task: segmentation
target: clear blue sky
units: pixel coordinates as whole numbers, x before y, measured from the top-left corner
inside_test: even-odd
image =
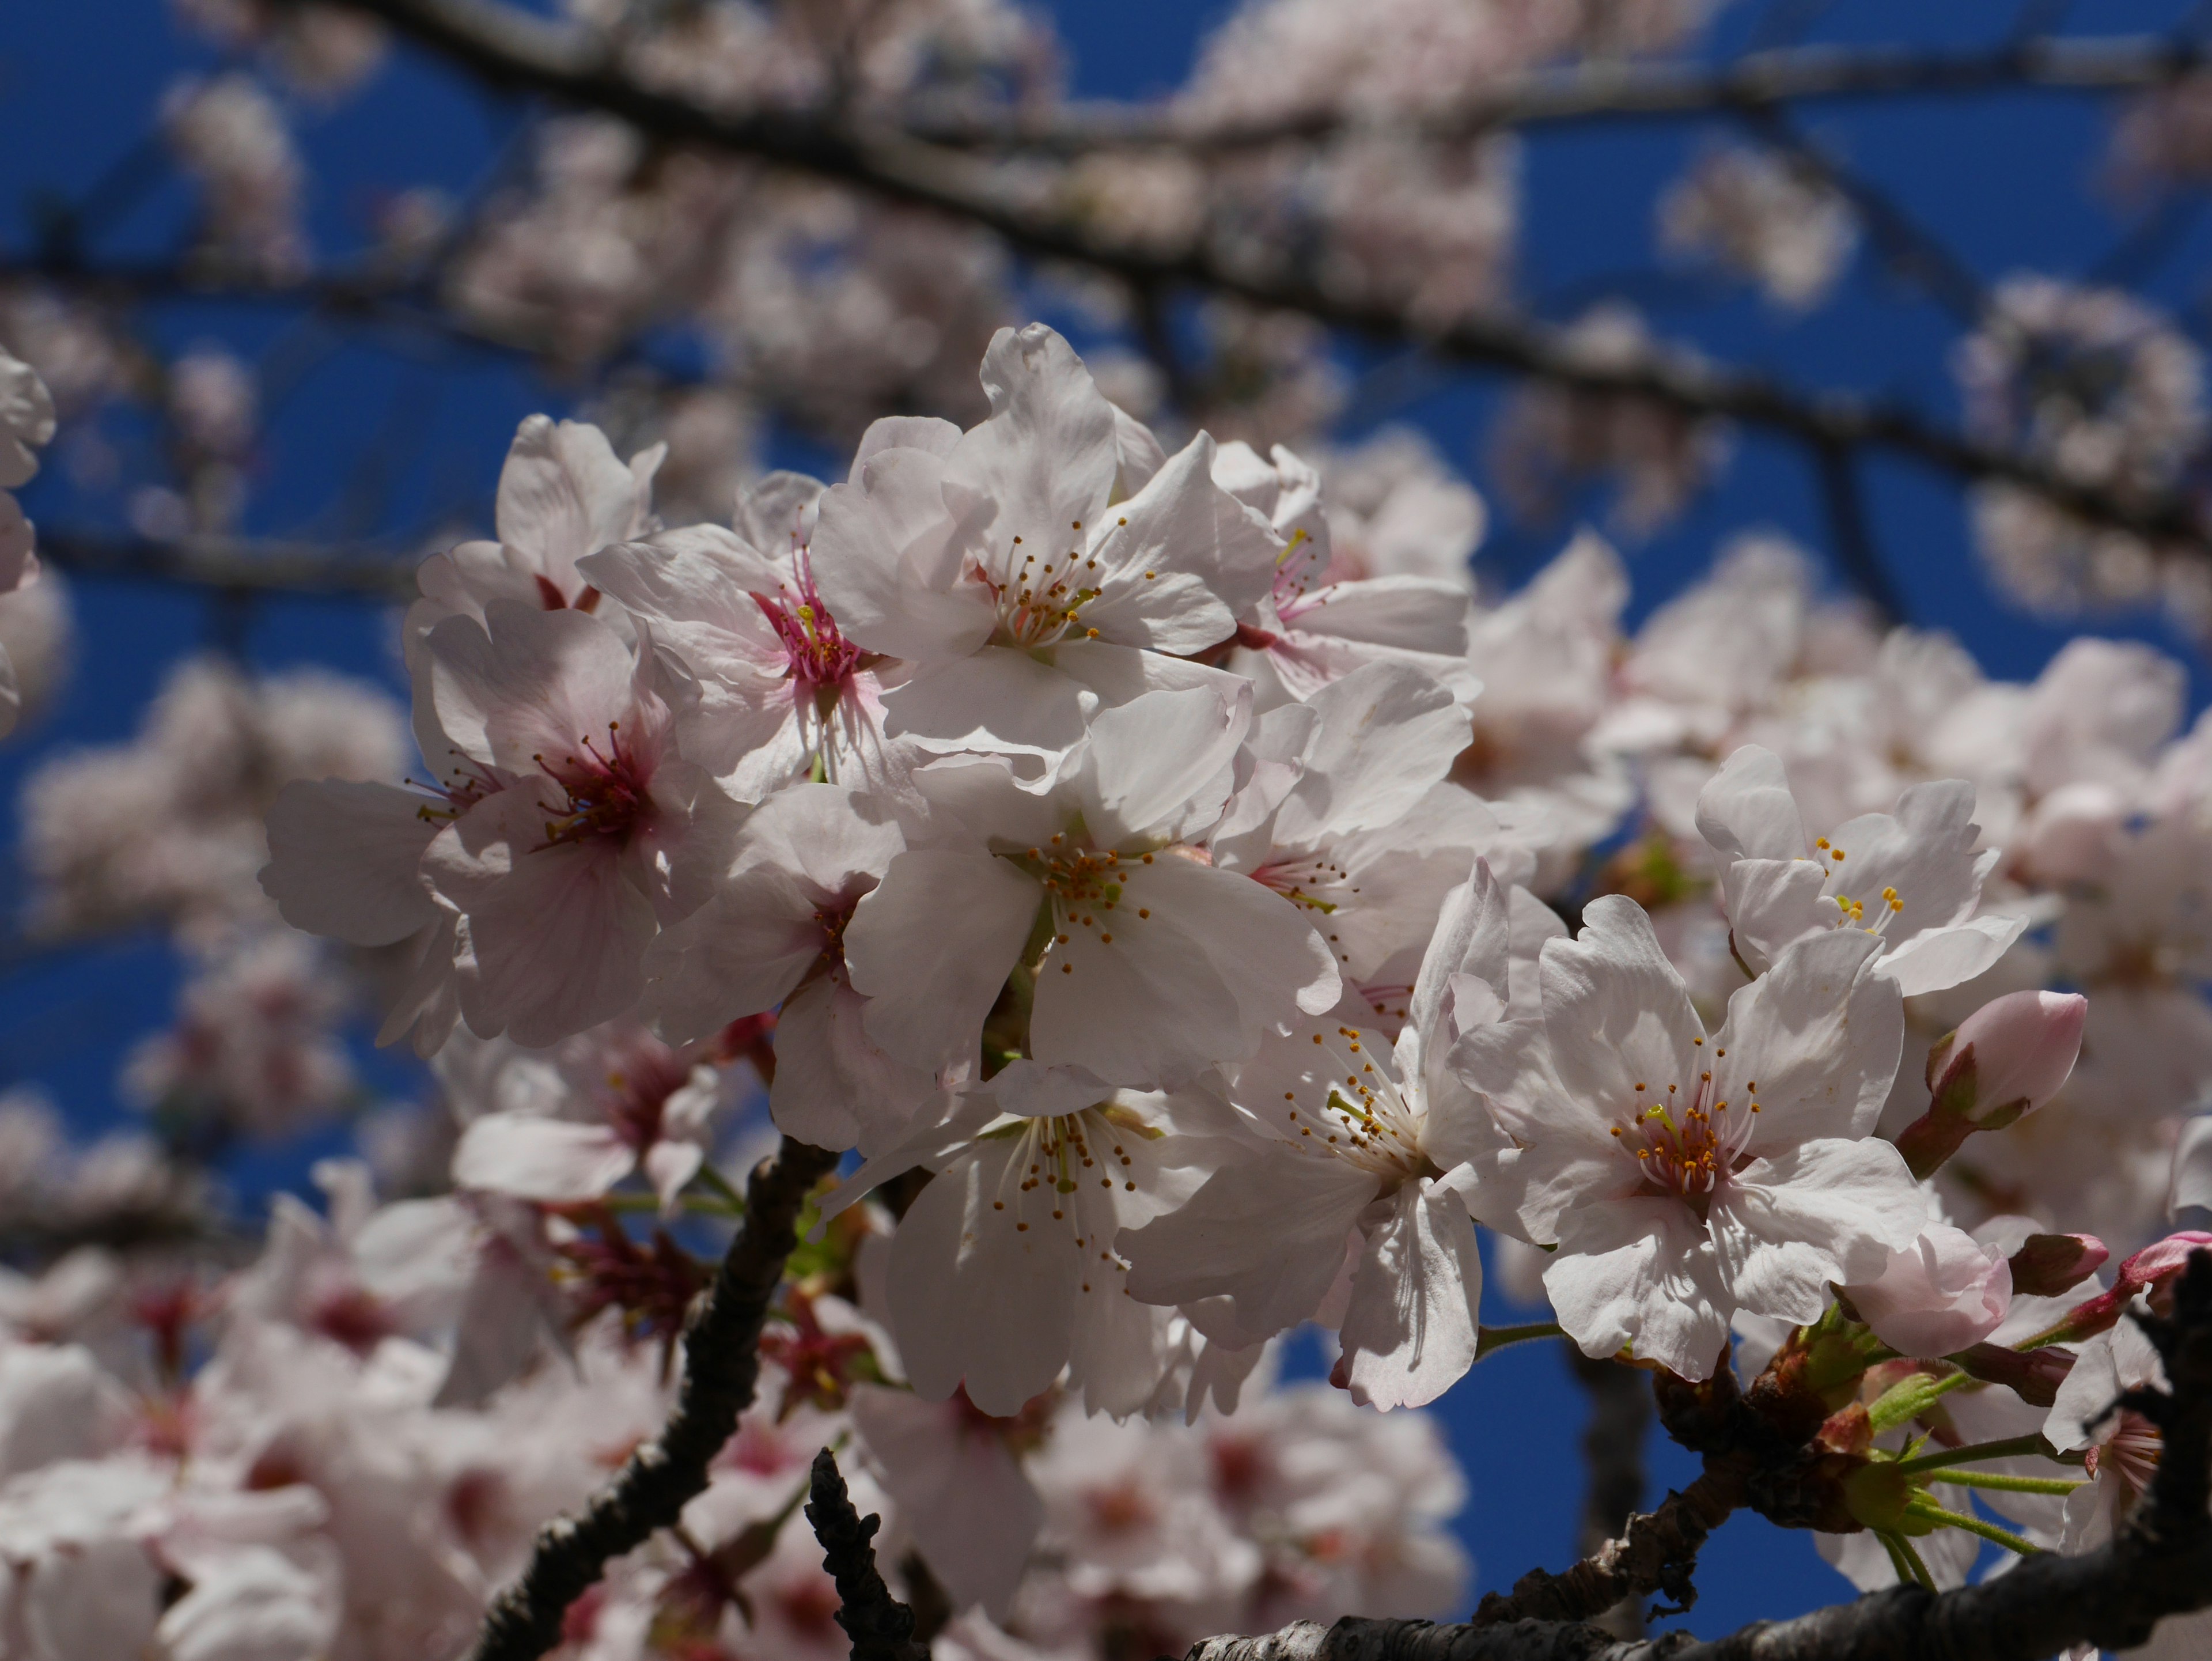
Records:
[[[492,358],[436,368],[318,335],[296,319],[234,306],[169,306],[148,321],[162,344],[216,338],[254,358],[277,350],[307,366],[272,416],[249,528],[275,534],[310,527],[340,495],[361,450],[401,411],[419,447],[418,487],[389,505],[394,525],[455,499],[488,499],[508,435],[523,413],[565,408],[568,394]],[[1984,280],[2024,268],[2075,275],[2094,268],[2132,222],[2095,189],[2104,121],[2089,99],[2045,94],[1811,112],[1808,127],[1947,240]],[[160,94],[180,65],[214,66],[217,54],[179,33],[158,0],[104,0],[95,6],[15,5],[0,20],[0,239],[21,251],[40,192],[74,198],[141,141]],[[1554,1354],[1536,1346],[1485,1362],[1444,1406],[1474,1488],[1464,1531],[1488,1587],[1571,1558],[1582,1399]],[[1746,294],[1693,289],[1653,314],[1723,356],[1792,378],[1891,392],[1950,417],[1949,320],[1925,300],[1879,274],[1866,259],[1841,299],[1808,319],[1790,321]],[[403,51],[365,94],[330,113],[304,113],[305,141],[316,168],[311,228],[326,252],[357,246],[367,209],[380,192],[420,181],[465,189],[514,120],[453,76]],[[1611,273],[1650,270],[1650,203],[1700,137],[1688,125],[1626,125],[1537,136],[1528,147],[1522,291],[1543,306]],[[117,1120],[112,1074],[123,1043],[165,1019],[176,973],[164,948],[145,940],[104,946],[15,970],[0,1019],[0,1077],[44,1081],[87,1131]],[[1919,624],[1951,629],[1995,674],[2031,677],[2067,636],[1995,604],[1968,555],[1958,497],[1948,484],[1897,462],[1870,469],[1871,511],[1883,557]],[[198,596],[121,583],[83,582],[76,589],[85,649],[75,687],[44,725],[0,750],[0,784],[13,793],[41,755],[130,732],[167,666],[210,637],[210,611]],[[1638,615],[1692,578],[1723,535],[1749,525],[1778,525],[1818,548],[1825,533],[1802,458],[1768,441],[1741,437],[1726,482],[1669,532],[1634,554]],[[1079,92],[1124,96],[1175,84],[1222,0],[1058,0]],[[1707,1633],[1802,1609],[1848,1590],[1814,1557],[1809,1542],[1740,1517],[1705,1548],[1692,1627]],[[392,683],[389,620],[353,603],[291,600],[256,611],[246,646],[256,665],[329,664]],[[1862,1],[1828,9],[1820,37],[1985,41],[2006,25],[2010,8]],[[1421,423],[1449,457],[1471,467],[1499,388],[1473,379],[1448,381],[1392,416]],[[172,245],[188,200],[173,181],[154,189],[95,248],[103,255],[153,254]],[[2212,231],[2196,221],[2144,285],[2177,309],[2196,299]],[[27,495],[31,511],[51,522],[118,522],[118,510],[42,479]],[[2079,18],[2100,32],[2170,26],[2179,6],[2106,0]],[[1486,552],[1499,576],[1523,575],[1557,544],[1549,535],[1505,537]],[[298,1178],[302,1149],[253,1160],[237,1173],[246,1191]],[[2207,696],[2203,662],[2151,624],[2105,629],[2153,640],[2188,658],[2197,704]],[[1759,10],[1740,6],[1724,15],[1715,39],[1723,51],[1749,39]],[[1680,1485],[1694,1472],[1686,1457],[1656,1448],[1659,1482]]]

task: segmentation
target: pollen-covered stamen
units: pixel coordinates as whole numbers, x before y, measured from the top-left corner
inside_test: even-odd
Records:
[[[1294,1147],[1340,1159],[1372,1174],[1391,1187],[1412,1177],[1437,1174],[1422,1145],[1420,1113],[1396,1079],[1385,1040],[1371,1030],[1340,1025],[1310,1035],[1316,1050],[1302,1088],[1285,1091],[1283,1126]]]
[[[609,722],[605,754],[589,734],[580,739],[577,751],[556,758],[538,754],[532,759],[567,795],[566,810],[546,823],[547,845],[605,838],[624,840],[651,812],[649,763],[622,733],[619,721]]]
[[[1735,1167],[1758,1108],[1755,1081],[1746,1085],[1743,1098],[1735,1102],[1717,1096],[1711,1072],[1702,1071],[1686,1090],[1670,1083],[1662,1092],[1638,1081],[1624,1118],[1610,1133],[1638,1162],[1647,1189],[1700,1204]]]
[[[1272,593],[1279,607],[1301,598],[1316,584],[1324,568],[1318,546],[1304,527],[1294,530],[1284,549],[1278,555]]]
[[[1348,870],[1321,853],[1279,855],[1253,872],[1253,879],[1304,909],[1328,916],[1346,904],[1358,894],[1358,889],[1350,884]]]
[[[428,823],[449,824],[475,805],[504,788],[501,781],[483,764],[456,750],[451,752],[456,764],[444,784],[423,783],[410,779],[406,783],[437,799],[424,802],[416,811],[416,817]]]
[[[1042,969],[1051,970],[1053,958],[1079,933],[1089,933],[1098,945],[1109,946],[1152,920],[1151,908],[1133,904],[1127,893],[1133,870],[1155,862],[1156,852],[1127,855],[1115,850],[1097,850],[1082,846],[1065,833],[1057,833],[1044,843],[1005,855],[1036,880],[1046,892],[1050,927],[1042,938]],[[1058,973],[1073,975],[1076,966],[1063,956],[1056,967]]]
[[[828,608],[822,600],[811,575],[811,558],[805,549],[793,550],[794,581],[773,596],[755,593],[752,597],[785,648],[789,674],[793,680],[814,688],[839,687],[854,672],[865,654],[860,648],[843,637]]]
[[[1079,1287],[1084,1293],[1118,1290],[1129,1264],[1111,1248],[1121,1223],[1113,1207],[1114,1196],[1136,1191],[1137,1176],[1129,1146],[1162,1134],[1127,1110],[1109,1102],[1071,1114],[1022,1121],[986,1135],[1012,1135],[1018,1139],[992,1202],[991,1217],[1021,1234],[1060,1229],[1069,1233],[1083,1262]]]
[[[1056,554],[1042,554],[1016,535],[1002,563],[1003,576],[984,569],[975,572],[996,599],[1001,632],[1011,643],[1028,647],[1048,646],[1070,636],[1095,638],[1098,630],[1083,627],[1080,619],[1083,608],[1104,593],[1105,575],[1100,559],[1114,536],[1128,523],[1121,517],[1099,538],[1096,547],[1079,547]],[[1071,521],[1071,532],[1079,537],[1084,528],[1080,521]],[[1157,573],[1146,572],[1143,580],[1157,580]]]

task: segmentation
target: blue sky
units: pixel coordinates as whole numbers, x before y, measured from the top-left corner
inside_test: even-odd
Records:
[[[295,315],[199,301],[162,307],[146,321],[166,347],[216,339],[251,358],[299,365],[258,458],[249,529],[276,535],[326,526],[366,444],[401,420],[418,447],[413,484],[386,504],[387,529],[455,502],[486,502],[514,423],[531,410],[565,410],[573,396],[495,356],[432,362],[325,335]],[[2143,210],[2112,202],[2098,184],[2105,119],[2089,98],[2024,93],[1964,102],[1814,108],[1804,125],[1948,242],[1984,281],[2024,268],[2072,275],[2094,269]],[[104,0],[98,6],[17,5],[0,15],[0,241],[22,251],[42,192],[73,199],[141,143],[161,93],[180,66],[216,67],[216,52],[179,33],[160,0]],[[1489,1587],[1571,1558],[1582,1399],[1555,1354],[1539,1345],[1485,1362],[1443,1407],[1475,1490],[1463,1530]],[[1742,291],[1689,285],[1653,316],[1722,356],[1808,385],[1830,383],[1895,395],[1950,419],[1952,319],[1863,259],[1840,300],[1808,319],[1787,319]],[[301,113],[315,172],[310,227],[319,248],[340,253],[360,244],[368,209],[383,192],[423,181],[464,192],[513,129],[517,113],[404,51],[362,95],[332,111]],[[1535,135],[1527,144],[1521,291],[1543,308],[1612,273],[1651,270],[1651,200],[1706,134],[1688,125],[1624,125]],[[112,1075],[122,1043],[166,1019],[176,969],[163,946],[145,940],[108,943],[15,967],[0,1007],[0,1077],[43,1081],[87,1131],[119,1119]],[[2068,636],[1997,603],[1972,564],[1956,491],[1906,463],[1882,459],[1866,472],[1875,539],[1916,623],[1952,630],[1996,675],[2032,677]],[[84,649],[76,684],[43,725],[0,749],[0,787],[15,793],[40,757],[128,733],[167,666],[212,637],[204,598],[126,583],[84,581],[76,588]],[[1690,580],[1730,532],[1776,525],[1817,549],[1826,534],[1802,456],[1746,435],[1722,486],[1632,558],[1638,615]],[[1059,0],[1078,92],[1124,96],[1173,86],[1223,0]],[[1693,1626],[1707,1633],[1801,1609],[1845,1591],[1799,1538],[1739,1518],[1706,1548]],[[389,618],[355,602],[297,599],[258,605],[245,636],[254,665],[322,663],[392,684]],[[2010,9],[1862,1],[1827,10],[1818,37],[1962,44],[1994,39]],[[1386,417],[1416,422],[1459,465],[1474,467],[1499,384],[1453,376]],[[94,246],[95,257],[152,256],[172,246],[189,210],[182,186],[160,179]],[[2142,286],[2177,311],[2197,301],[2212,229],[2195,220]],[[33,514],[52,524],[118,523],[117,504],[72,492],[50,475],[26,495]],[[1558,545],[1555,531],[1502,535],[1484,555],[1501,580],[1522,577]],[[2102,32],[2171,27],[2179,7],[2106,0],[2080,20]],[[246,1193],[299,1178],[306,1149],[258,1154],[234,1173]],[[2189,662],[2195,705],[2211,690],[2202,660],[2154,622],[2102,627],[2160,643]],[[1717,27],[1721,50],[1752,40],[1760,11],[1738,6]],[[1658,1482],[1682,1485],[1694,1472],[1686,1457],[1656,1448]]]

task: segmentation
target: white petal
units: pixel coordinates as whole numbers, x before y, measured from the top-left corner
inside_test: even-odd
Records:
[[[1365,1240],[1340,1335],[1344,1357],[1338,1365],[1355,1403],[1382,1409],[1423,1406],[1442,1395],[1474,1365],[1478,1341],[1481,1266],[1472,1222],[1460,1196],[1439,1183],[1408,1182],[1391,1201],[1376,1202],[1387,1210],[1380,1220],[1363,1220]]]
[[[465,1129],[453,1155],[453,1177],[457,1185],[501,1193],[544,1203],[574,1203],[599,1199],[635,1167],[635,1153],[607,1127],[496,1112],[474,1120]]]

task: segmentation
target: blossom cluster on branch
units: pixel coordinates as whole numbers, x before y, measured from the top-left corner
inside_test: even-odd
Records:
[[[485,0],[179,0],[225,59],[163,99],[155,139],[48,220],[0,295],[0,485],[71,492],[121,526],[49,536],[46,554],[204,581],[237,619],[256,585],[383,593],[413,557],[391,656],[408,699],[316,669],[256,676],[223,649],[176,663],[131,738],[42,758],[22,787],[22,958],[157,932],[182,960],[173,1020],[115,1053],[135,1128],[76,1141],[36,1089],[0,1094],[0,1658],[173,1661],[748,1661],[769,1656],[991,1661],[1705,1653],[1644,1627],[1691,1609],[1704,1541],[1738,1511],[1795,1530],[1867,1598],[1711,1652],[2030,1658],[2063,1644],[2177,1661],[2212,1646],[2212,715],[2186,729],[2187,672],[2149,648],[2081,636],[2023,684],[1901,618],[1855,493],[1864,446],[1919,456],[1963,482],[1984,563],[2009,595],[2054,616],[2146,602],[2212,636],[2202,358],[2185,323],[2103,277],[1979,278],[1743,82],[1653,216],[1672,280],[1743,282],[1792,313],[1827,304],[1863,254],[1953,313],[1959,432],[1881,402],[1800,395],[1677,347],[1619,294],[1516,311],[1523,179],[1514,100],[1663,94],[1633,58],[1696,42],[1705,0],[1540,5],[1251,0],[1212,38],[1148,134],[1069,101],[1048,26],[1000,0],[568,4],[557,21]],[[142,307],[203,292],[297,306],[421,350],[518,356],[580,391],[570,416],[521,422],[481,525],[464,505],[341,558],[242,536],[313,329],[261,362],[142,328]],[[1732,538],[1698,581],[1631,627],[1628,566],[1589,528],[1510,593],[1475,581],[1488,506],[1410,429],[1338,444],[1330,421],[1451,359],[1521,374],[1488,443],[1497,496],[1528,531],[1609,495],[1613,532],[1651,532],[1722,475],[1745,422],[1810,447],[1853,599],[1778,532]],[[1499,1348],[1559,1341],[1601,1407],[1585,1557],[1465,1604],[1474,1568],[1450,1529],[1469,1488],[1433,1409]],[[343,261],[317,252],[307,113],[372,86],[392,29],[496,87],[542,95],[477,189],[394,191]],[[13,496],[0,493],[0,684],[9,719],[50,697],[70,654],[70,609]],[[2136,192],[2203,173],[2195,58],[2115,58],[2114,181]],[[173,263],[101,268],[106,226],[173,165],[196,208]],[[307,1141],[343,1149],[256,1217],[225,1186],[241,1161]],[[1644,1398],[1700,1475],[1638,1515]],[[357,459],[345,523],[401,468],[398,429]],[[1353,384],[1330,325],[1413,347]],[[422,1100],[346,1038],[358,1019],[428,1076]],[[824,446],[826,479],[759,465],[769,432]],[[2059,75],[2029,44],[1997,79]]]

